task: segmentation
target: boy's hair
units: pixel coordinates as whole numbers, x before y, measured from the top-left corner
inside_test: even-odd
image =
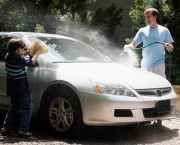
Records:
[[[11,38],[13,39],[10,39],[7,46],[8,52],[13,53],[19,48],[23,48],[22,49],[25,47],[25,43],[20,39],[16,38]]]
[[[157,16],[157,20],[158,19],[159,13],[157,9],[153,8],[149,8],[145,10],[144,13],[145,14],[149,12],[151,12],[153,16]]]

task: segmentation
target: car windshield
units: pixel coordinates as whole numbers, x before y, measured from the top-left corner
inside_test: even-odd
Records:
[[[32,38],[28,38],[31,42],[35,41],[37,39],[41,40],[43,42],[47,45],[49,49],[49,53],[53,54],[53,56],[57,56],[55,57],[59,59],[56,59],[52,61],[56,63],[61,62],[112,62],[109,58],[105,56],[98,51],[84,43],[77,40],[65,37],[59,37],[56,35],[55,37],[54,34],[51,38],[51,36],[37,36]]]

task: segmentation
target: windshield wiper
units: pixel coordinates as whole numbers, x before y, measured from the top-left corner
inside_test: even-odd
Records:
[[[71,60],[69,61],[63,61],[51,62],[54,63],[112,63],[112,62],[98,61],[93,60],[95,61],[79,61],[75,60]]]
[[[54,63],[70,63],[70,61],[57,61],[55,62],[51,62]]]

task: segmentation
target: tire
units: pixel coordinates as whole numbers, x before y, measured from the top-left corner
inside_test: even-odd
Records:
[[[44,128],[53,133],[59,136],[67,137],[76,136],[80,134],[85,128],[85,126],[83,122],[82,111],[80,102],[76,94],[71,89],[66,86],[62,85],[55,85],[46,91],[42,101],[41,103],[41,107],[40,111],[42,122],[44,126],[43,128]]]

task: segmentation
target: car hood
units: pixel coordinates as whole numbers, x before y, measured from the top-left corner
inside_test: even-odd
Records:
[[[81,81],[89,79],[98,79],[111,82],[118,83],[124,82],[130,86],[135,89],[159,88],[166,87],[170,87],[171,85],[168,80],[160,76],[150,72],[136,68],[114,63],[65,63],[67,64],[63,64],[63,71],[61,66],[60,70],[61,68],[61,72],[64,71],[63,75],[65,73],[67,74],[62,76],[67,76],[72,78],[72,75],[75,76],[77,80]]]

